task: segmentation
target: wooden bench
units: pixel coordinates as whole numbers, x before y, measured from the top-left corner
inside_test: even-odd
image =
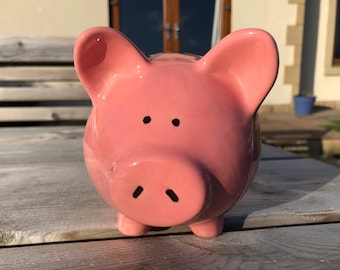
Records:
[[[91,104],[88,97],[79,82],[73,66],[73,46],[76,38],[64,37],[0,36],[0,124],[9,123],[29,123],[37,122],[41,123],[74,122],[83,122],[87,119],[90,109]]]

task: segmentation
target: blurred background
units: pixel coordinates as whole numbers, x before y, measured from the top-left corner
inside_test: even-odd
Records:
[[[320,146],[327,129],[323,127],[334,122],[334,127],[328,125],[332,130],[340,129],[339,113],[340,103],[340,10],[339,0],[325,0],[321,1],[313,0],[203,0],[196,1],[180,0],[62,0],[0,0],[0,36],[49,36],[76,37],[84,29],[95,26],[108,26],[120,30],[147,55],[160,52],[177,52],[203,55],[224,36],[233,31],[243,28],[260,28],[269,32],[276,40],[280,56],[280,65],[277,79],[274,86],[259,110],[262,117],[264,136],[265,141],[275,144],[275,139],[284,134],[290,140],[296,142],[298,137],[310,142],[309,137],[316,138]],[[296,121],[296,107],[295,100],[297,96],[313,98],[312,111],[307,113],[313,117]],[[326,110],[332,113],[318,113]]]

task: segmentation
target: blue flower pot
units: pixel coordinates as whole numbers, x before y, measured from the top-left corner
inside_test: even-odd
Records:
[[[310,96],[294,96],[295,113],[298,115],[308,115],[312,113],[316,97],[314,96],[308,97]]]

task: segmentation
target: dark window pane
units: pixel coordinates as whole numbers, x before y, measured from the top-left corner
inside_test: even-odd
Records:
[[[120,31],[124,33],[128,38],[136,44],[136,46],[146,54],[158,53],[163,51],[162,30],[162,0],[150,0],[146,1],[136,0],[120,0]]]
[[[335,35],[334,52],[334,58],[339,59],[340,59],[340,8],[339,1],[337,1],[337,6],[336,23]]]
[[[181,30],[180,35],[180,51],[183,52],[192,53],[200,55],[204,55],[210,48],[211,44],[212,27],[213,23],[214,3],[215,1],[208,0],[198,1],[180,0],[180,26]]]

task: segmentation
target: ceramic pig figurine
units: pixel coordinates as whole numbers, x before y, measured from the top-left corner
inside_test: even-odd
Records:
[[[262,30],[250,29],[237,31],[227,36],[201,58],[175,53],[162,53],[148,59],[122,34],[110,28],[99,27],[87,30],[80,35],[75,44],[75,65],[78,76],[91,99],[93,107],[87,123],[84,138],[84,152],[87,169],[96,189],[107,203],[118,210],[118,228],[121,233],[132,236],[144,235],[153,227],[169,227],[187,223],[193,233],[202,237],[215,237],[223,231],[223,216],[242,196],[251,182],[258,166],[260,151],[260,137],[256,111],[275,81],[278,65],[278,57],[275,43],[270,35]]]

